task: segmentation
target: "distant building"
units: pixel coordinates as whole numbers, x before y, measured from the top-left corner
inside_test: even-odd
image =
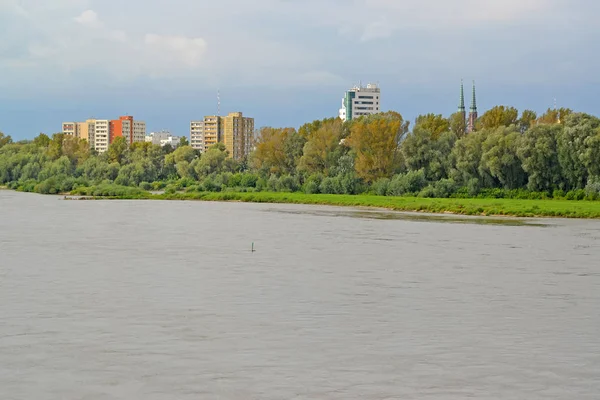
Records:
[[[140,121],[134,120],[133,125],[133,143],[143,143],[145,139],[146,133],[146,124],[144,121]]]
[[[180,136],[174,136],[168,131],[161,131],[159,132],[153,132],[146,136],[145,137],[145,141],[163,147],[168,144],[175,148],[179,145],[181,138]]]
[[[223,143],[228,151],[230,157],[237,160],[245,158],[252,151],[254,143],[254,118],[244,117],[241,112],[233,112],[224,117],[216,116],[207,116],[201,121],[196,120],[190,122],[190,145],[201,152],[204,152],[213,145],[217,143]]]
[[[62,127],[62,134],[63,132],[66,136],[67,135],[79,138],[79,127],[77,122],[63,122]]]
[[[131,116],[122,116],[117,120],[110,120],[110,143],[112,143],[116,137],[123,137],[128,144],[144,142],[146,134],[146,126],[145,122],[136,120]]]
[[[115,120],[102,120],[90,119],[84,122],[64,122],[62,125],[62,132],[68,135],[87,140],[91,148],[101,153],[107,150],[109,145],[118,137],[124,137],[128,145],[139,142],[144,142],[146,131],[146,122],[134,120],[132,116],[125,116]]]
[[[190,146],[195,149],[201,152],[204,152],[206,148],[204,142],[204,120],[200,121],[190,121]]]
[[[365,87],[359,85],[347,91],[342,101],[342,107],[339,111],[339,117],[344,121],[349,121],[357,117],[381,113],[381,92],[379,87],[375,84],[369,84]]]
[[[107,150],[110,143],[110,120],[96,120],[94,126],[95,124],[94,135],[94,148],[97,152],[102,153]]]

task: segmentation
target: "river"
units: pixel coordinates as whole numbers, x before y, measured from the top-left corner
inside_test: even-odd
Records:
[[[58,197],[0,191],[0,399],[25,399],[145,399],[269,399],[507,399],[599,399],[600,384],[600,220],[538,220],[522,223],[516,220],[442,218],[315,206],[159,201],[65,201]]]

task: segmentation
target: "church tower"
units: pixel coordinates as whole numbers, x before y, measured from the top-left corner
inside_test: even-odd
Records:
[[[458,113],[462,114],[463,121],[467,122],[466,121],[466,111],[464,97],[464,88],[462,79],[461,78],[460,95],[460,101],[458,109]]]
[[[467,130],[469,133],[474,131],[475,129],[475,124],[477,120],[478,116],[477,108],[476,103],[476,94],[475,83],[473,80],[472,98],[468,121]]]

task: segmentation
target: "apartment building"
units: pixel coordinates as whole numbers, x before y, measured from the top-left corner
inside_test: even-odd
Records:
[[[207,116],[201,121],[191,121],[190,126],[190,146],[203,152],[216,143],[223,143],[228,151],[230,157],[236,160],[240,160],[249,155],[253,147],[254,123],[254,118],[244,117],[241,112],[233,112],[224,117],[216,116]]]
[[[365,88],[362,85],[356,86],[346,92],[342,101],[342,107],[339,111],[339,117],[344,121],[349,121],[355,118],[363,116],[375,114],[381,112],[380,100],[381,94],[380,88],[375,84],[368,84]]]
[[[204,120],[200,121],[190,121],[190,146],[196,150],[200,151],[201,153],[205,151],[204,140]]]
[[[65,134],[70,136],[79,137],[79,124],[76,122],[63,122],[62,126],[62,130],[61,132]]]
[[[79,136],[78,137],[85,140],[89,143],[90,147],[93,147],[94,142],[95,138],[95,119],[90,119],[83,122],[77,122],[78,128],[78,132]]]
[[[91,119],[84,122],[64,122],[62,125],[62,133],[85,140],[89,143],[91,148],[94,148],[94,142],[95,120]]]
[[[140,121],[134,120],[133,123],[133,134],[132,138],[133,143],[142,143],[145,141],[146,131],[146,124],[144,121]]]
[[[140,143],[145,141],[146,131],[146,126],[145,122],[136,120],[131,116],[121,116],[119,119],[110,121],[110,144],[118,137],[124,137],[128,145],[134,143]]]
[[[139,142],[144,143],[146,134],[146,123],[142,121],[137,121],[131,116],[123,116],[116,120],[103,120],[89,119],[84,122],[64,122],[62,125],[62,132],[68,135],[87,140],[91,148],[99,152],[103,152],[107,150],[109,145],[118,137],[124,137],[128,145]]]
[[[94,148],[98,153],[102,153],[108,150],[108,147],[110,143],[110,120],[95,120],[94,139]]]
[[[252,118],[244,117],[241,112],[234,112],[223,118],[222,129],[222,141],[225,145],[231,157],[236,160],[244,159],[249,153],[247,144],[254,132],[254,119]]]

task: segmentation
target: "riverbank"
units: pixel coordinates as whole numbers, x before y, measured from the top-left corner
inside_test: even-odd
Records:
[[[165,200],[231,201],[236,202],[275,203],[319,205],[381,208],[390,210],[446,214],[492,216],[537,217],[589,218],[600,219],[600,201],[542,200],[488,199],[463,199],[443,198],[437,199],[410,197],[389,197],[369,195],[334,195],[316,194],[259,192],[249,193],[227,192],[204,192],[151,194],[146,192],[142,194],[100,197],[85,196],[82,200],[99,199],[132,199]]]

